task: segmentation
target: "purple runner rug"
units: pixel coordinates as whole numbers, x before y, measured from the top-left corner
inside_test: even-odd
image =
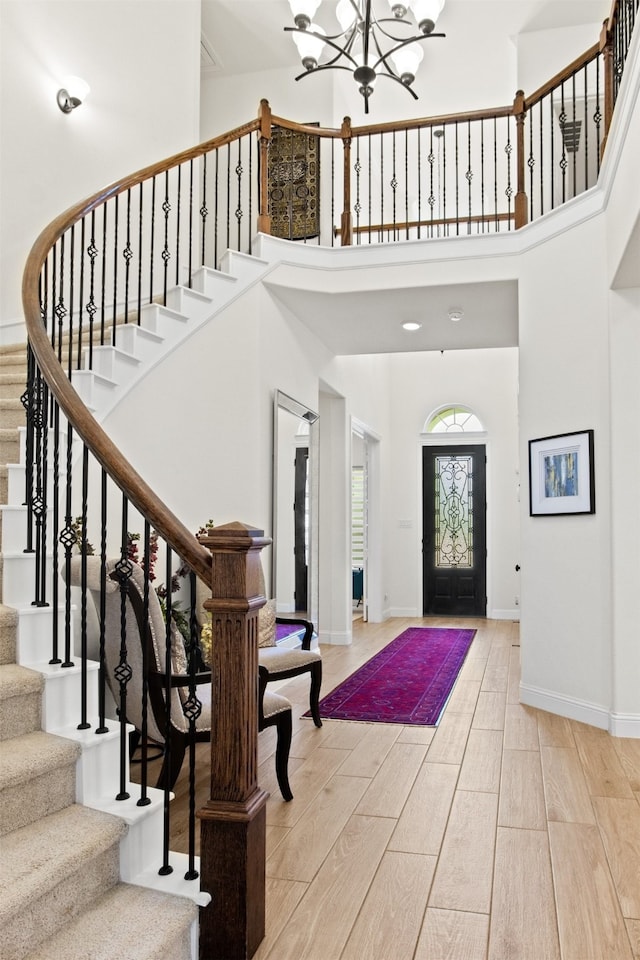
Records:
[[[320,701],[320,713],[323,718],[433,726],[437,724],[476,631],[471,629],[413,627],[406,630]]]

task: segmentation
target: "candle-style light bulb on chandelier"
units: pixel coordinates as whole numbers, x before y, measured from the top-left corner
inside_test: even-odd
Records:
[[[352,73],[365,102],[365,113],[369,112],[369,98],[379,77],[386,77],[402,85],[417,100],[417,95],[411,87],[424,52],[422,41],[446,35],[434,32],[436,21],[444,6],[445,0],[387,0],[392,16],[378,18],[372,10],[372,0],[338,0],[335,11],[341,30],[331,36],[312,20],[322,0],[289,0],[295,26],[284,27],[285,31],[291,32],[306,71],[295,78],[297,79],[328,69],[343,69]],[[328,59],[320,61],[324,53]]]

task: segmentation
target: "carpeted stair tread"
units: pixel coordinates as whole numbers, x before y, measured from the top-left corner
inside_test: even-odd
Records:
[[[78,805],[73,805],[13,832],[4,837],[0,850],[0,927],[3,931],[2,960],[18,960],[45,942],[67,922],[80,914],[105,891],[119,882],[119,843],[127,829],[125,823],[116,817]]]
[[[0,665],[15,663],[16,653],[16,638],[18,619],[18,611],[14,608],[0,603]]]
[[[31,777],[38,777],[60,765],[64,765],[75,761],[81,753],[80,745],[72,741],[40,730],[0,743],[0,791],[24,782]]]
[[[41,729],[41,704],[44,681],[42,675],[36,671],[14,664],[0,665],[0,740],[5,740]]]
[[[39,731],[3,741],[0,745],[0,837],[74,803],[75,797],[76,762],[81,752],[80,746],[76,742]]]
[[[190,960],[189,928],[198,915],[198,907],[188,899],[125,884],[118,884],[39,949],[26,955],[25,960]]]

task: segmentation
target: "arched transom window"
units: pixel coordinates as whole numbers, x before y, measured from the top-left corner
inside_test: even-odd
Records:
[[[449,405],[438,410],[431,414],[424,426],[423,433],[432,434],[447,434],[476,433],[483,432],[484,428],[478,417],[469,408],[459,405],[453,406]]]

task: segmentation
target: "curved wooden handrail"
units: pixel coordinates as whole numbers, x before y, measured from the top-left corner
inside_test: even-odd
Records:
[[[208,586],[211,582],[211,554],[161,500],[124,457],[82,401],[64,372],[41,322],[39,280],[44,263],[57,240],[75,223],[110,199],[157,175],[234,141],[259,128],[259,120],[253,120],[218,137],[172,156],[166,160],[146,167],[110,185],[62,213],[43,230],[33,245],[27,259],[23,276],[22,295],[26,327],[30,343],[43,376],[72,427],[82,439],[97,460],[132,503],[148,519],[152,526]]]
[[[600,42],[596,42],[595,44],[556,74],[556,75],[544,84],[529,96],[525,97],[525,109],[529,110],[532,107],[556,88],[565,80],[567,80],[590,62],[595,59],[600,51]]]

